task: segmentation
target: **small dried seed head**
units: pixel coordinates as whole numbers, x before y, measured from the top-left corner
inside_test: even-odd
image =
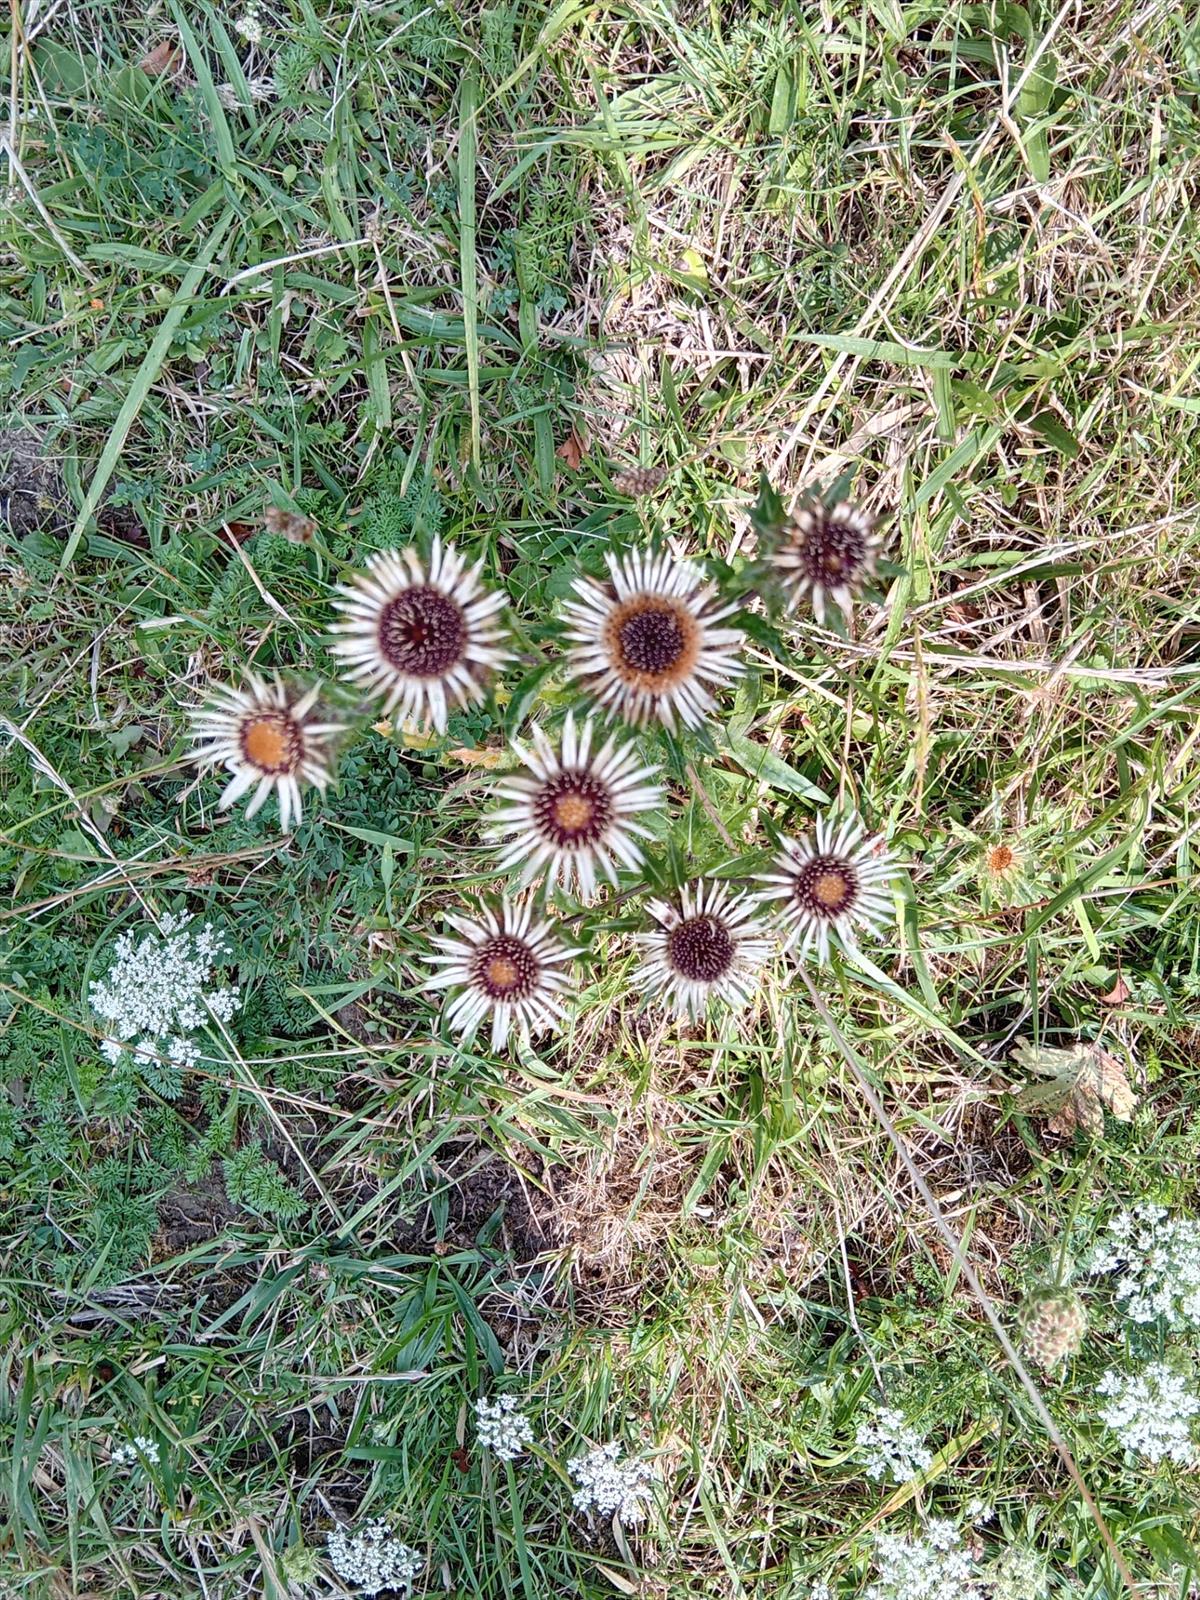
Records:
[[[1021,1313],[1024,1353],[1045,1371],[1050,1372],[1061,1362],[1078,1353],[1087,1329],[1087,1314],[1078,1294],[1067,1288],[1045,1287],[1032,1291],[1025,1300]]]
[[[613,478],[613,485],[617,492],[635,498],[650,494],[664,482],[669,474],[665,467],[653,467],[635,466],[617,472]]]

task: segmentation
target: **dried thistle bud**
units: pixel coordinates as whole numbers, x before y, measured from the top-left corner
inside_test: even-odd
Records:
[[[653,467],[636,466],[618,471],[614,476],[613,484],[617,492],[636,498],[653,493],[666,479],[669,471],[664,467]]]
[[[1075,1292],[1066,1288],[1047,1286],[1033,1291],[1027,1296],[1020,1313],[1024,1353],[1045,1371],[1050,1372],[1061,1362],[1079,1352],[1087,1327],[1087,1315],[1082,1302]]]
[[[264,515],[264,523],[268,531],[281,536],[292,544],[303,545],[311,542],[316,532],[316,524],[313,519],[299,515],[285,509],[271,505],[266,508]]]

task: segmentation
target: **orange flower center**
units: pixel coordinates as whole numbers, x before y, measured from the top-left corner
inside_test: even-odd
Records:
[[[587,796],[577,792],[569,792],[554,800],[553,811],[554,820],[565,832],[574,833],[587,829],[595,813],[594,803]]]
[[[844,874],[836,871],[826,870],[817,876],[811,887],[811,894],[821,906],[830,911],[839,911],[849,896],[850,887]]]
[[[488,980],[495,990],[506,991],[513,989],[520,982],[521,976],[517,963],[509,956],[497,955],[488,962],[486,970]]]
[[[240,729],[240,741],[242,753],[247,762],[264,773],[284,774],[293,772],[298,763],[302,747],[299,731],[293,720],[285,713],[271,712],[256,715],[247,720]]]
[[[1014,863],[1015,857],[1013,850],[1008,845],[998,845],[989,850],[987,858],[987,864],[990,871],[996,874],[1000,874],[1010,869]]]

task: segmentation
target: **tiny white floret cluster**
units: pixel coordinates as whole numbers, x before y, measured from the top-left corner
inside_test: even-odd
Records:
[[[1045,1562],[1038,1552],[1027,1545],[1014,1545],[1005,1550],[987,1569],[987,1579],[989,1600],[1045,1600],[1049,1592],[1049,1577]]]
[[[1200,1395],[1182,1375],[1161,1361],[1147,1365],[1140,1373],[1127,1374],[1113,1368],[1102,1377],[1096,1392],[1107,1400],[1100,1410],[1101,1420],[1118,1435],[1124,1448],[1155,1463],[1168,1460],[1184,1465],[1200,1464],[1200,1455],[1194,1435],[1195,1420],[1200,1414]]]
[[[1148,1323],[1161,1318],[1172,1328],[1200,1324],[1200,1221],[1172,1217],[1164,1206],[1145,1201],[1111,1219],[1099,1243],[1084,1265],[1089,1274],[1120,1273],[1115,1289],[1115,1296],[1133,1322]]]
[[[865,1456],[865,1469],[869,1478],[877,1480],[889,1477],[897,1483],[907,1482],[932,1464],[933,1456],[925,1445],[922,1435],[908,1423],[902,1412],[895,1408],[878,1407],[870,1418],[860,1423],[856,1433],[856,1443]]]
[[[200,1050],[192,1034],[213,1018],[228,1022],[241,1004],[237,987],[212,987],[215,966],[231,954],[221,935],[209,923],[197,932],[190,929],[190,917],[165,915],[157,929],[138,934],[129,929],[117,939],[108,975],[90,986],[90,1005],[110,1030],[101,1045],[102,1054],[116,1066],[129,1054],[137,1061],[164,1060],[181,1070],[194,1065]]]
[[[864,1600],[984,1600],[984,1590],[978,1585],[979,1574],[972,1554],[963,1544],[960,1532],[949,1519],[930,1520],[923,1536],[882,1533],[876,1540],[874,1555],[877,1579],[865,1592]]]
[[[493,1401],[482,1398],[475,1401],[478,1440],[481,1446],[490,1451],[503,1461],[514,1461],[533,1441],[533,1431],[527,1416],[519,1410],[516,1396],[504,1395]]]
[[[370,1595],[385,1589],[408,1589],[424,1563],[419,1554],[396,1538],[386,1517],[378,1517],[366,1522],[357,1533],[340,1524],[329,1533],[327,1541],[330,1560],[339,1577]]]
[[[579,1486],[573,1496],[573,1505],[582,1512],[596,1511],[605,1515],[617,1514],[625,1522],[634,1522],[645,1516],[651,1494],[650,1486],[654,1476],[651,1464],[639,1458],[621,1461],[621,1444],[611,1441],[567,1462],[568,1472]]]
[[[257,3],[247,3],[242,15],[235,21],[234,25],[238,33],[250,44],[257,45],[262,42],[263,32]]]
[[[137,1435],[130,1441],[126,1441],[112,1447],[110,1460],[114,1466],[127,1467],[139,1464],[159,1465],[160,1459],[159,1446],[155,1440],[147,1436]]]

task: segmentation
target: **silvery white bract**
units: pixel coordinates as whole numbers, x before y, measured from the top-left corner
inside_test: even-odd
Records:
[[[188,916],[164,915],[158,929],[137,934],[131,929],[120,935],[114,947],[112,964],[104,979],[91,983],[89,994],[91,1008],[108,1026],[108,1035],[101,1044],[102,1054],[116,1065],[129,1056],[144,1063],[166,1063],[181,1069],[193,1064],[199,1053],[191,1034],[214,1019],[228,1023],[241,1003],[237,987],[213,987],[215,966],[229,957],[231,951],[210,923],[194,933]]]
[[[427,569],[414,549],[378,552],[369,559],[366,570],[340,586],[335,603],[343,619],[332,624],[331,653],[346,663],[346,676],[369,693],[382,697],[384,713],[445,734],[452,703],[464,708],[482,700],[490,673],[509,655],[497,616],[505,602],[504,594],[488,592],[480,581],[482,560],[469,567],[454,547],[435,539]]]
[[[606,555],[611,580],[606,584],[582,577],[562,609],[570,642],[566,668],[610,714],[638,726],[658,720],[668,729],[699,727],[715,709],[714,691],[734,681],[744,669],[737,656],[744,639],[739,630],[718,625],[738,608],[734,605],[717,605],[715,586],[705,581],[698,565],[669,555],[644,552]]]
[[[619,1442],[611,1441],[567,1462],[568,1472],[579,1486],[572,1497],[576,1509],[585,1512],[595,1511],[607,1516],[618,1515],[623,1522],[631,1523],[643,1518],[647,1513],[654,1473],[651,1464],[638,1458],[621,1461],[622,1448]]]
[[[573,714],[567,714],[558,751],[539,727],[533,731],[531,749],[513,740],[511,745],[526,770],[500,780],[496,790],[504,805],[489,819],[488,834],[501,841],[500,870],[520,866],[527,882],[544,872],[548,886],[575,887],[585,903],[595,898],[598,874],[616,885],[620,866],[634,872],[642,865],[643,853],[639,840],[651,838],[651,830],[636,818],[661,808],[664,798],[657,768],[642,764],[632,745],[620,746],[613,736],[593,751],[593,724],[588,720],[577,733]]]
[[[1170,1328],[1200,1325],[1200,1221],[1171,1217],[1164,1206],[1144,1201],[1111,1219],[1097,1246],[1083,1265],[1088,1274],[1119,1273],[1114,1295],[1134,1322],[1147,1323],[1162,1318]]]
[[[1163,1362],[1150,1363],[1140,1373],[1126,1374],[1114,1369],[1106,1373],[1095,1391],[1106,1399],[1099,1414],[1103,1423],[1117,1434],[1124,1448],[1155,1463],[1167,1460],[1191,1467],[1200,1463],[1195,1424],[1200,1412],[1200,1395],[1188,1380]]]
[[[424,1565],[422,1556],[394,1536],[388,1518],[378,1517],[366,1522],[357,1533],[340,1524],[329,1533],[327,1543],[330,1560],[339,1577],[370,1595],[385,1589],[410,1589],[413,1579]]]

